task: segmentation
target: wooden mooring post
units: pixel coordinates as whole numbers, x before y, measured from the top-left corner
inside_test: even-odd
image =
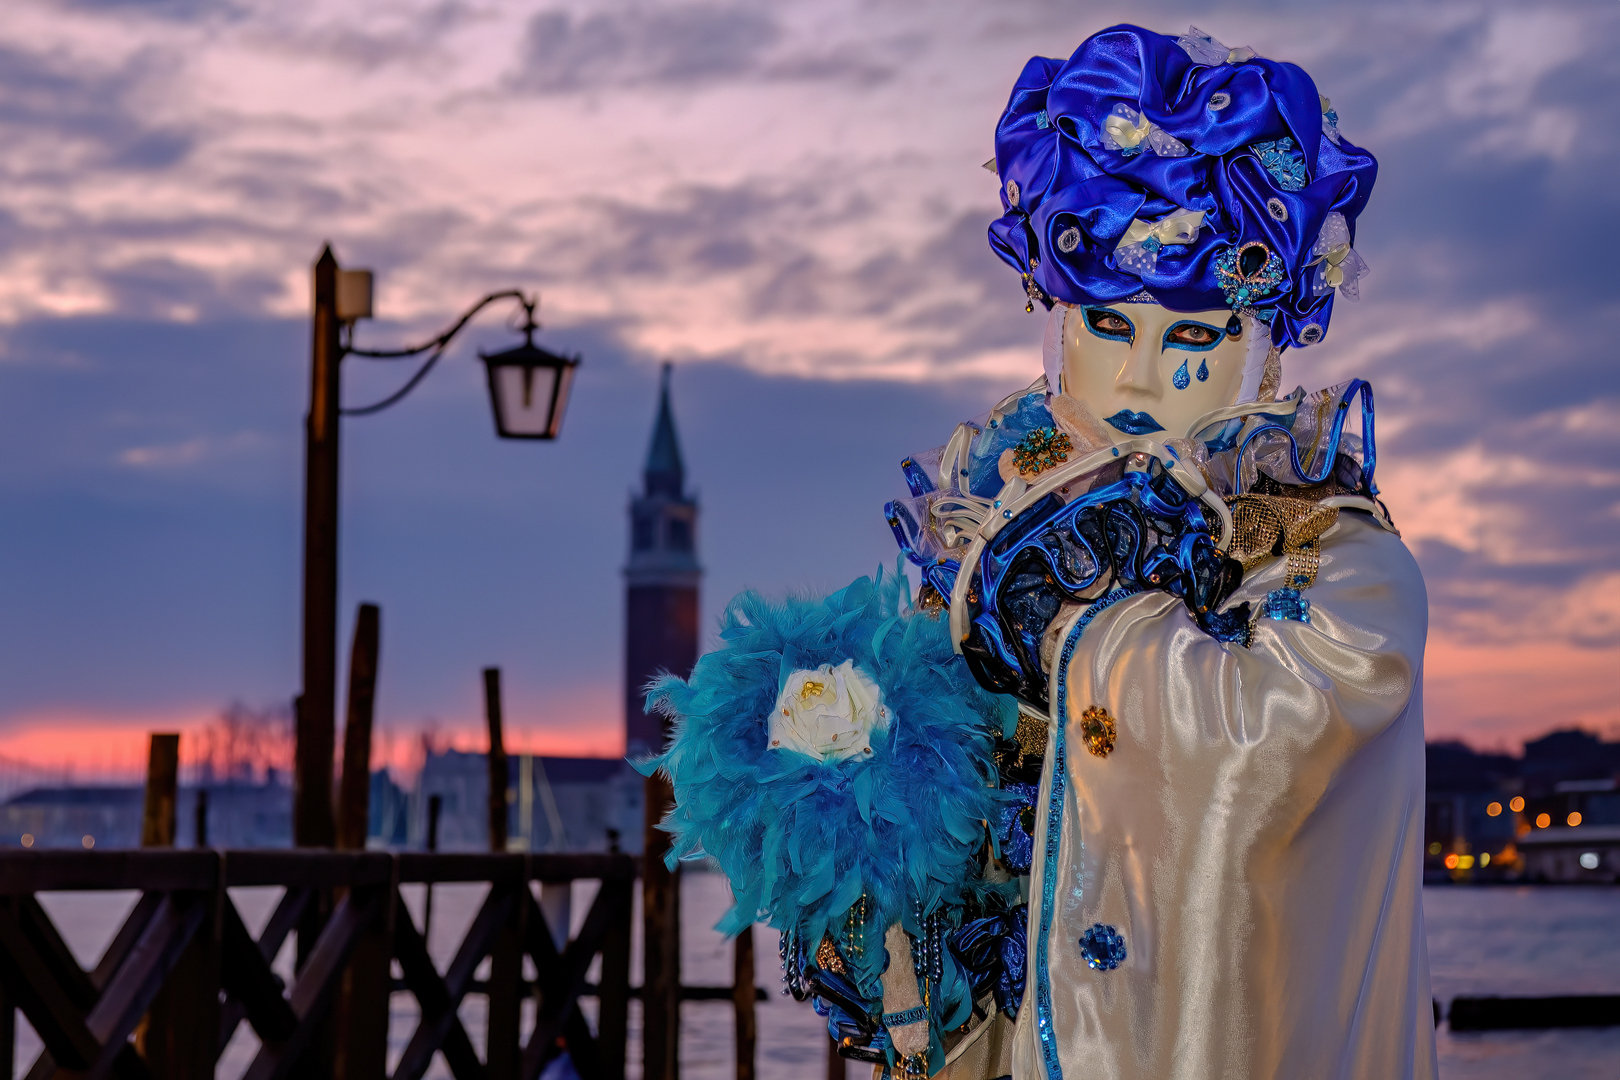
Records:
[[[489,745],[488,754],[488,837],[490,850],[504,852],[507,848],[509,771],[504,747],[501,690],[501,672],[497,666],[483,669],[483,681]]]
[[[530,904],[515,904],[494,930],[488,993],[488,1036],[487,1073],[492,1077],[517,1076],[519,1067],[518,1052],[521,1021],[523,943]],[[499,667],[490,667],[482,671],[489,742],[488,761],[488,808],[490,852],[507,851],[509,807],[509,773],[504,744],[501,675]],[[560,928],[565,941],[567,926]],[[551,940],[555,948],[555,933]]]
[[[141,847],[173,847],[175,840],[178,811],[179,733],[154,733],[150,735],[149,758],[145,789],[141,841]]]
[[[673,794],[669,781],[662,773],[656,773],[645,780],[645,823],[642,883],[644,945],[643,954],[643,1024],[644,1080],[679,1080],[679,1054],[680,1001],[682,997],[679,869],[669,870],[663,862],[671,844],[671,837],[657,827],[673,804]]]
[[[352,953],[344,969],[334,1002],[331,1073],[333,1080],[382,1080],[386,1075],[387,1041],[391,984],[392,913],[376,919],[357,934]],[[380,646],[380,611],[376,604],[362,603],[357,611],[349,665],[343,763],[336,812],[338,850],[365,851],[368,830],[372,731]]]
[[[375,604],[363,603],[358,606],[351,651],[344,736],[344,754],[337,810],[337,847],[341,850],[364,850],[368,831],[372,735],[380,645],[380,608]]]
[[[750,925],[734,941],[734,973],[732,998],[734,1011],[735,1067],[736,1080],[754,1080],[757,1036],[754,931]]]
[[[149,1000],[149,1010],[137,1025],[135,1045],[153,1076],[176,1080],[201,1080],[213,1076],[215,1055],[213,1032],[218,1027],[220,959],[217,912],[220,889],[200,893],[193,901],[194,926],[189,940],[178,945],[167,977]],[[142,828],[142,848],[174,848],[178,814],[179,734],[151,734]]]

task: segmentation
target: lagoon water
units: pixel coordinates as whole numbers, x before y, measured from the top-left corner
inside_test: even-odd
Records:
[[[1444,1005],[1457,995],[1620,994],[1620,887],[1432,887],[1424,893],[1434,991]],[[1439,1030],[1440,1074],[1446,1080],[1610,1080],[1620,1075],[1620,1028],[1451,1034],[1444,1023]],[[757,979],[770,998],[759,1006],[759,1074],[767,1080],[818,1080],[825,1075],[825,1031],[810,1007],[780,995],[776,933],[755,928]],[[731,980],[731,946],[710,928],[729,904],[728,888],[717,874],[689,873],[683,882],[683,977],[689,985],[725,985]],[[91,966],[137,898],[133,893],[41,894],[41,899],[83,965]],[[689,1080],[726,1080],[733,1075],[732,1022],[729,1002],[687,1002],[682,1007],[682,1074]],[[482,900],[484,886],[437,886],[430,946],[442,970]],[[233,889],[233,897],[250,929],[257,933],[279,897],[279,889]],[[245,1070],[257,1046],[250,1028],[241,1024],[222,1061],[219,1076],[233,1080]],[[415,1022],[414,1000],[401,993],[393,1001],[391,1059],[401,1053]],[[19,1022],[16,1075],[24,1075],[41,1046],[26,1022]],[[483,1041],[483,1000],[470,997],[460,1011],[475,1045]],[[575,884],[571,902],[573,930],[578,930],[596,890],[593,882]],[[639,1005],[632,1003],[630,1076],[639,1077]],[[406,901],[420,926],[424,892],[407,886]],[[291,946],[276,961],[284,977],[290,976]],[[572,1073],[561,1065],[548,1070],[548,1080],[565,1080]],[[441,1056],[427,1075],[437,1078],[450,1076]],[[639,940],[632,959],[632,980],[639,980]],[[866,1076],[864,1068],[850,1067],[849,1077]]]

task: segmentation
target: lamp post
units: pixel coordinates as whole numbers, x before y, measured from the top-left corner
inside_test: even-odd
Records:
[[[328,245],[314,264],[310,411],[306,423],[306,462],[304,544],[302,686],[297,708],[294,790],[294,841],[297,846],[332,847],[336,832],[332,801],[337,657],[339,427],[341,416],[373,415],[401,401],[431,372],[457,334],[484,308],[504,300],[514,300],[524,311],[523,344],[481,357],[486,366],[497,435],[502,438],[548,440],[558,436],[579,357],[565,357],[534,345],[536,299],[514,289],[491,293],[474,304],[447,329],[422,345],[392,350],[360,349],[353,344],[355,322],[372,316],[372,274],[366,270],[342,270]],[[341,361],[348,355],[384,360],[426,357],[399,390],[370,405],[347,409],[341,405]]]

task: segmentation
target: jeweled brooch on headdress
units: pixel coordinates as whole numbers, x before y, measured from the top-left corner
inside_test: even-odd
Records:
[[[1249,241],[1224,249],[1216,258],[1214,265],[1217,282],[1223,293],[1227,304],[1235,310],[1240,310],[1271,294],[1286,277],[1286,269],[1281,259],[1266,245],[1258,241]]]

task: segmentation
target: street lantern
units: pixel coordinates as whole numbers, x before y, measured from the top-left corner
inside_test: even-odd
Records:
[[[533,322],[524,328],[525,341],[516,347],[492,354],[479,353],[486,366],[492,405],[497,433],[501,438],[547,440],[558,437],[579,357],[564,357],[537,346],[533,343]]]
[[[508,438],[551,441],[558,435],[578,357],[565,358],[534,345],[536,298],[513,289],[489,293],[460,315],[452,325],[425,343],[394,349],[360,348],[356,343],[357,323],[373,316],[373,274],[365,269],[341,269],[328,245],[314,265],[310,407],[306,420],[302,689],[298,699],[295,762],[294,839],[299,846],[333,846],[335,834],[331,799],[337,677],[339,427],[341,418],[374,415],[402,401],[433,370],[462,329],[480,312],[499,301],[514,301],[524,310],[522,346],[485,357],[498,436]],[[388,361],[422,358],[411,375],[392,393],[367,405],[342,406],[341,362],[349,357]]]

